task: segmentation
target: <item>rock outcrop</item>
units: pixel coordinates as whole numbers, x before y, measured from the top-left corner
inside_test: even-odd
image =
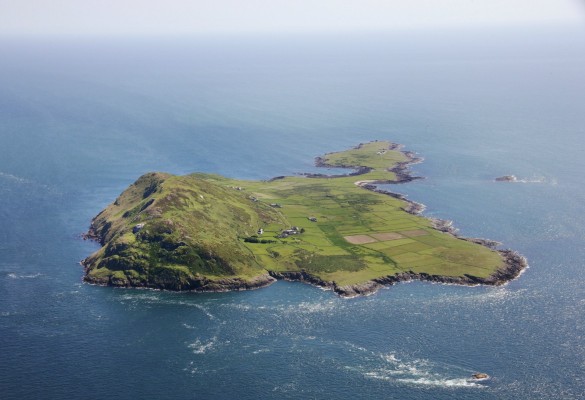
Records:
[[[500,182],[517,182],[518,180],[516,176],[512,175],[505,175],[503,176],[502,176],[495,178],[495,181]]]

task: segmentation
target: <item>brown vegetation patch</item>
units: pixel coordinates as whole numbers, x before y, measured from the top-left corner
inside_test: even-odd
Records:
[[[377,242],[377,240],[367,235],[354,235],[350,236],[345,236],[344,239],[350,243],[353,244],[365,244],[370,243]]]
[[[381,233],[371,234],[371,236],[380,241],[387,241],[400,239],[404,238],[404,236],[398,233],[394,232],[389,232],[387,233]]]

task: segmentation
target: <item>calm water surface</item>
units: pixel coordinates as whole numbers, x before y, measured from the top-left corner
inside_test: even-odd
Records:
[[[3,40],[0,44],[0,234],[0,394],[5,399],[38,398],[223,398],[535,399],[585,398],[585,270],[585,187],[582,173],[585,169],[585,42],[583,32],[507,32],[496,34],[475,34],[391,37],[159,40]],[[503,287],[463,287],[415,283],[397,285],[370,297],[347,300],[308,285],[279,282],[265,289],[242,293],[192,294],[106,288],[84,285],[78,261],[97,249],[96,244],[79,239],[93,217],[141,174],[155,169],[179,174],[205,170],[239,178],[261,179],[314,170],[312,157],[376,138],[400,142],[426,159],[412,170],[427,179],[392,188],[427,205],[427,215],[454,220],[463,235],[492,238],[525,254],[531,266],[519,279]],[[493,177],[513,173],[524,181],[516,184],[494,184]],[[492,375],[488,382],[469,382],[468,376],[477,371]]]

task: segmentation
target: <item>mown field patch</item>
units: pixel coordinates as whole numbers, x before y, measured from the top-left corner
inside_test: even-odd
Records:
[[[344,239],[350,243],[353,244],[363,244],[372,243],[377,241],[376,239],[370,236],[366,235],[354,235],[352,236],[345,236]]]

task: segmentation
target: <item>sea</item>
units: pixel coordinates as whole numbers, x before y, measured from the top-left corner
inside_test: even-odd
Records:
[[[585,399],[585,28],[541,27],[489,30],[366,33],[362,34],[164,37],[0,37],[0,398],[14,399]],[[314,157],[373,140],[391,140],[425,160],[410,169],[423,179],[389,188],[427,206],[424,215],[452,220],[461,235],[494,239],[526,256],[530,267],[517,279],[501,287],[470,287],[414,282],[395,285],[370,296],[348,299],[309,285],[282,281],[260,290],[224,293],[186,293],[101,287],[82,284],[83,269],[78,262],[100,247],[82,238],[93,217],[142,174],[153,170],[174,173],[211,172],[242,179],[261,179],[315,171]],[[519,178],[515,183],[494,182],[495,177],[512,174]],[[488,373],[491,378],[482,382],[469,379],[476,372]]]

